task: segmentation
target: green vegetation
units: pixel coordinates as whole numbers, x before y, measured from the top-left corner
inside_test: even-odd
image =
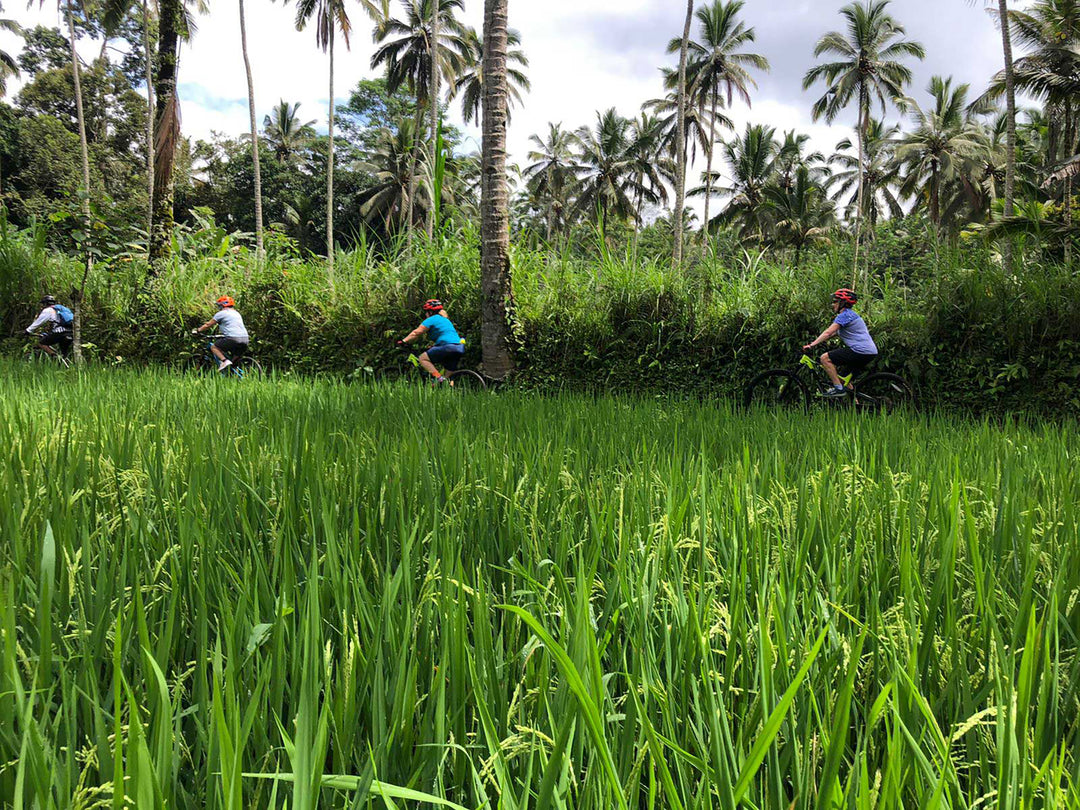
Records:
[[[962,420],[737,414],[724,407],[573,396],[445,396],[424,387],[282,382],[244,384],[151,371],[56,371],[0,367],[0,492],[0,804],[19,807],[329,807],[435,806],[408,800],[410,789],[470,807],[578,807],[1063,807],[1077,804],[1078,479],[1076,426],[993,425]]]

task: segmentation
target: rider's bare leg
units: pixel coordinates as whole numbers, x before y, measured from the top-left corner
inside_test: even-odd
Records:
[[[223,352],[215,345],[211,345],[211,351],[214,356],[220,361],[218,362],[223,362],[227,359]]]
[[[38,344],[38,348],[47,354],[53,357],[58,357],[58,352],[49,345],[42,344]]]
[[[431,376],[438,378],[442,376],[436,367],[430,359],[427,352],[423,352],[418,359],[420,364]]]
[[[820,357],[820,362],[835,387],[842,387],[843,383],[836,367],[827,352]]]

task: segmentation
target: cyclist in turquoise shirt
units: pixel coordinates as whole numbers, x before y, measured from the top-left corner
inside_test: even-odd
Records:
[[[421,366],[435,379],[436,384],[447,382],[435,365],[438,364],[449,371],[456,371],[464,352],[463,341],[449,318],[442,302],[437,299],[430,299],[423,306],[423,310],[428,316],[418,327],[402,340],[398,341],[398,345],[410,344],[426,336],[434,344],[418,357]]]

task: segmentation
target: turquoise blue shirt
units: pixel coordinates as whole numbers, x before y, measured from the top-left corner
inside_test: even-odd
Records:
[[[878,348],[870,335],[864,320],[853,309],[845,308],[838,313],[834,321],[840,328],[839,335],[846,346],[858,354],[867,355],[878,355]]]
[[[422,322],[422,326],[427,328],[428,332],[428,336],[435,345],[461,344],[461,339],[452,322],[447,318],[441,315],[433,315]]]

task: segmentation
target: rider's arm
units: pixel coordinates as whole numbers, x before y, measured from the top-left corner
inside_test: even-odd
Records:
[[[47,308],[42,310],[42,311],[31,325],[25,330],[27,334],[33,334],[50,320],[52,313],[51,308]]]
[[[429,328],[421,324],[407,336],[403,340],[404,343],[411,343],[427,334]]]
[[[803,348],[808,349],[813,348],[821,344],[826,342],[835,336],[840,331],[840,325],[834,322],[816,339],[811,343],[807,345]]]
[[[216,322],[213,318],[198,328],[196,331],[200,333],[215,326]]]

